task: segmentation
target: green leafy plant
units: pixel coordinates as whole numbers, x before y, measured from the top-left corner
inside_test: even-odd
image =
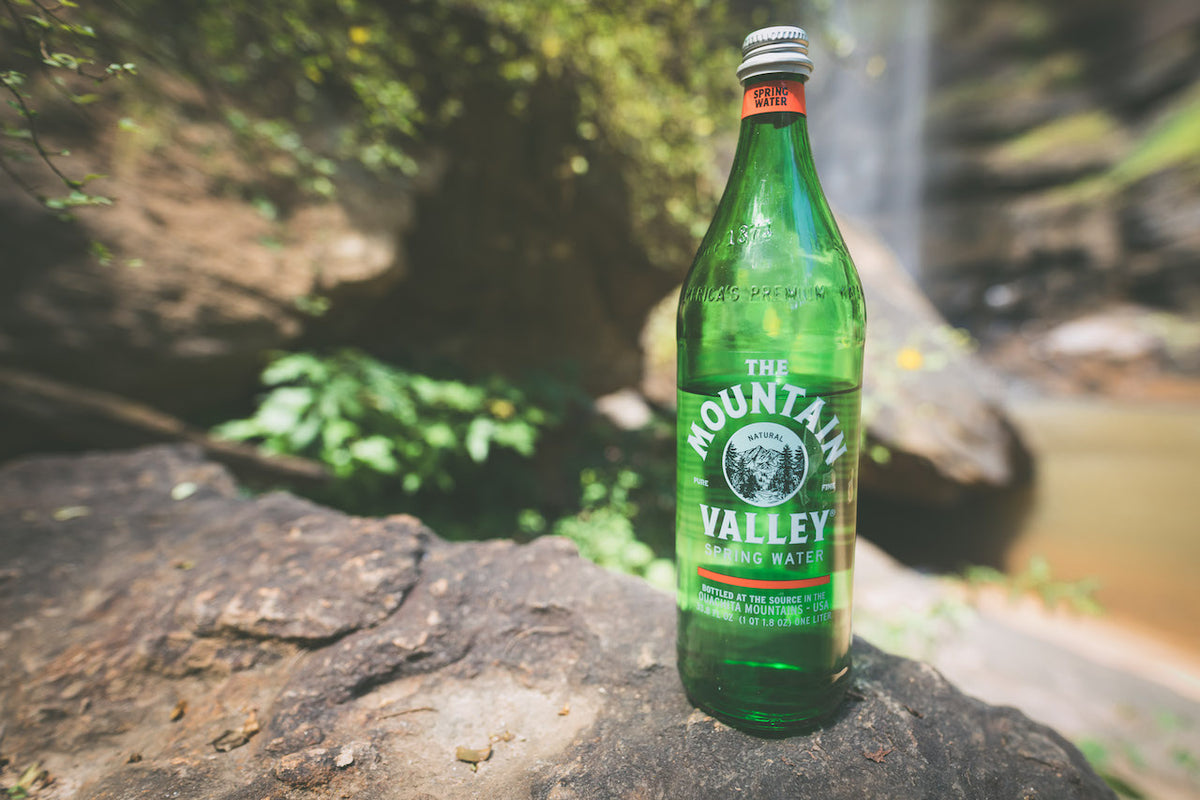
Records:
[[[418,173],[431,143],[452,140],[464,121],[504,129],[506,122],[540,120],[547,138],[544,158],[564,183],[586,176],[596,163],[616,164],[618,190],[629,195],[629,227],[656,265],[668,270],[689,259],[723,181],[711,172],[717,148],[735,126],[737,43],[751,21],[734,19],[734,5],[726,1],[667,4],[642,0],[610,6],[549,0],[421,0],[400,4],[369,0],[235,0],[164,3],[159,0],[126,0],[124,27],[97,18],[97,25],[135,37],[140,29],[157,32],[155,58],[176,65],[209,88],[242,142],[274,176],[288,178],[305,191],[328,197],[340,183],[334,173],[380,175],[391,181]],[[547,97],[556,113],[547,120]]]
[[[0,0],[0,53],[0,93],[7,95],[5,105],[0,107],[0,171],[48,209],[66,216],[71,208],[111,204],[112,199],[86,190],[88,184],[104,175],[88,174],[80,177],[69,175],[56,161],[70,152],[48,144],[41,131],[38,106],[48,87],[75,106],[87,106],[101,99],[92,89],[110,79],[137,73],[136,64],[124,61],[107,63],[99,57],[96,29],[81,18],[80,4],[71,0],[55,0],[51,4],[37,0]],[[54,194],[39,189],[38,181],[17,166],[34,160],[66,194]]]
[[[554,421],[547,411],[531,402],[520,389],[496,379],[483,385],[438,379],[397,368],[355,350],[346,350],[324,357],[306,353],[281,354],[271,361],[262,374],[262,383],[269,388],[252,416],[218,425],[213,433],[228,439],[257,442],[269,452],[310,457],[325,463],[344,488],[360,497],[396,486],[404,493],[452,490],[471,469],[486,462],[498,448],[530,457],[541,431]]]
[[[603,567],[619,572],[636,575],[665,590],[673,591],[675,583],[674,566],[670,559],[656,557],[654,549],[637,538],[634,522],[639,510],[631,495],[643,484],[641,476],[629,468],[618,468],[612,475],[593,468],[586,468],[580,472],[581,508],[577,513],[557,520],[552,527],[553,534],[571,539],[578,546],[580,555]],[[537,511],[527,510],[521,515],[521,524],[526,533],[538,534],[546,529],[545,521]]]

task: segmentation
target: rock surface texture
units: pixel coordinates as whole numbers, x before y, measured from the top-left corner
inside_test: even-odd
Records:
[[[413,518],[354,519],[283,494],[243,500],[225,472],[186,449],[156,448],[127,453],[27,459],[0,469],[0,717],[1,785],[12,785],[31,764],[46,771],[34,783],[38,798],[554,798],[990,798],[1113,798],[1072,745],[1014,710],[992,707],[963,695],[928,666],[884,654],[859,640],[853,691],[837,720],[815,734],[775,741],[756,739],[717,723],[689,706],[674,672],[672,599],[636,580],[611,574],[580,560],[563,540],[445,544]]]
[[[1111,305],[1131,303],[1187,315],[1195,313],[1200,296],[1195,276],[1200,257],[1200,174],[1195,161],[1200,96],[1200,7],[1184,0],[1120,1],[1100,5],[1070,1],[1032,10],[1028,4],[998,0],[981,6],[943,3],[935,36],[930,106],[923,281],[936,305],[956,324],[968,324],[983,338],[1017,329],[1031,321],[1062,321]],[[1182,366],[1195,369],[1191,356]]]

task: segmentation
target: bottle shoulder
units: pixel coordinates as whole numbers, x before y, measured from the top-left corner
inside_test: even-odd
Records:
[[[737,153],[727,186],[683,285],[679,307],[678,330],[680,337],[724,331],[732,335],[809,336],[827,332],[840,342],[858,342],[865,336],[865,314],[861,282],[843,238],[816,176],[802,116],[797,115],[776,120],[744,120]]]
[[[740,291],[753,293],[753,287],[781,286],[807,290],[808,294],[834,293],[852,299],[862,297],[861,281],[845,243],[830,214],[828,224],[809,218],[772,218],[768,216],[739,220],[718,214],[714,220],[684,280],[683,293],[705,287],[746,287]]]

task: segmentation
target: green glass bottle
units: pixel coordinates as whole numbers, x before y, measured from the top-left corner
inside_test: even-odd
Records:
[[[815,174],[806,125],[804,83],[812,69],[804,30],[772,26],[746,38],[738,76],[745,88],[740,136],[727,187],[681,291],[678,313],[678,390],[677,467],[678,667],[692,703],[732,725],[764,735],[785,735],[811,728],[839,706],[850,676],[851,602],[865,314],[861,283]]]

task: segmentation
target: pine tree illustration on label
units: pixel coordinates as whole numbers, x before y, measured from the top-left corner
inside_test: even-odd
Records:
[[[808,466],[808,457],[801,438],[794,432],[780,424],[771,422],[758,422],[745,425],[729,438],[723,457],[724,476],[731,489],[739,499],[754,506],[765,507],[777,506],[794,496],[804,482]]]
[[[759,30],[747,37],[738,74],[745,86],[742,126],[730,180],[681,292],[678,319],[677,553],[678,667],[686,692],[696,705],[733,725],[765,735],[784,735],[810,727],[838,707],[850,677],[850,620],[865,316],[861,284],[816,177],[807,136],[804,82],[811,68],[804,31],[793,26]]]

